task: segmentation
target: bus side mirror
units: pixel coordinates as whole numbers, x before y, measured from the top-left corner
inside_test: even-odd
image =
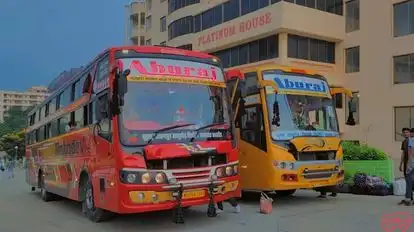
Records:
[[[123,71],[118,75],[117,82],[117,91],[120,99],[123,100],[124,95],[126,94],[128,89],[127,88],[128,85],[127,81],[127,77],[130,73],[130,69],[127,69]]]

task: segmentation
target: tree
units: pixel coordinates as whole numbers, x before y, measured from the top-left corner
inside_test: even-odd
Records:
[[[32,107],[25,111],[20,108],[22,107],[12,107],[6,112],[6,116],[4,118],[4,122],[0,124],[0,137],[9,133],[22,131],[27,125],[27,114],[32,108]]]
[[[9,157],[14,158],[20,158],[24,156],[25,156],[25,134],[22,130],[21,132],[15,133],[10,133],[3,135],[0,139],[0,150],[4,151]],[[17,146],[17,150],[16,152],[16,148]]]

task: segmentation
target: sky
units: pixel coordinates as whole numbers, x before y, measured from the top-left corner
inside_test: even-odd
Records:
[[[125,22],[126,14],[125,5],[130,1],[126,0],[43,0],[39,1],[31,0],[0,0],[0,90],[7,90],[24,91],[32,86],[47,85],[64,70],[85,65],[106,48],[125,44]]]

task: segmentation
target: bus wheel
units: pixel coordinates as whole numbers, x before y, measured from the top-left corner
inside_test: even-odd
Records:
[[[85,214],[91,221],[95,222],[99,222],[104,221],[109,219],[111,215],[111,213],[103,209],[102,209],[95,207],[93,189],[92,183],[89,179],[88,181],[84,186],[84,194],[85,198],[82,202],[82,209]]]
[[[51,193],[47,191],[46,186],[44,179],[43,173],[40,173],[39,176],[39,181],[40,189],[41,199],[46,202],[52,201],[54,198],[54,194]]]
[[[294,190],[282,190],[276,191],[276,196],[279,197],[287,197],[293,195],[296,191],[296,189],[292,189]]]

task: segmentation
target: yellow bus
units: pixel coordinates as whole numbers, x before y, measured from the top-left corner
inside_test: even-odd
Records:
[[[352,98],[352,92],[340,87],[330,87],[324,77],[313,72],[270,64],[264,64],[241,69],[231,69],[226,72],[227,86],[233,105],[234,116],[236,120],[236,134],[238,138],[240,151],[239,155],[241,180],[241,188],[245,191],[253,191],[274,192],[281,197],[293,194],[299,188],[325,190],[342,182],[344,177],[343,158],[338,121],[332,95],[340,93]],[[350,112],[347,122],[348,125],[355,125],[353,116]]]

